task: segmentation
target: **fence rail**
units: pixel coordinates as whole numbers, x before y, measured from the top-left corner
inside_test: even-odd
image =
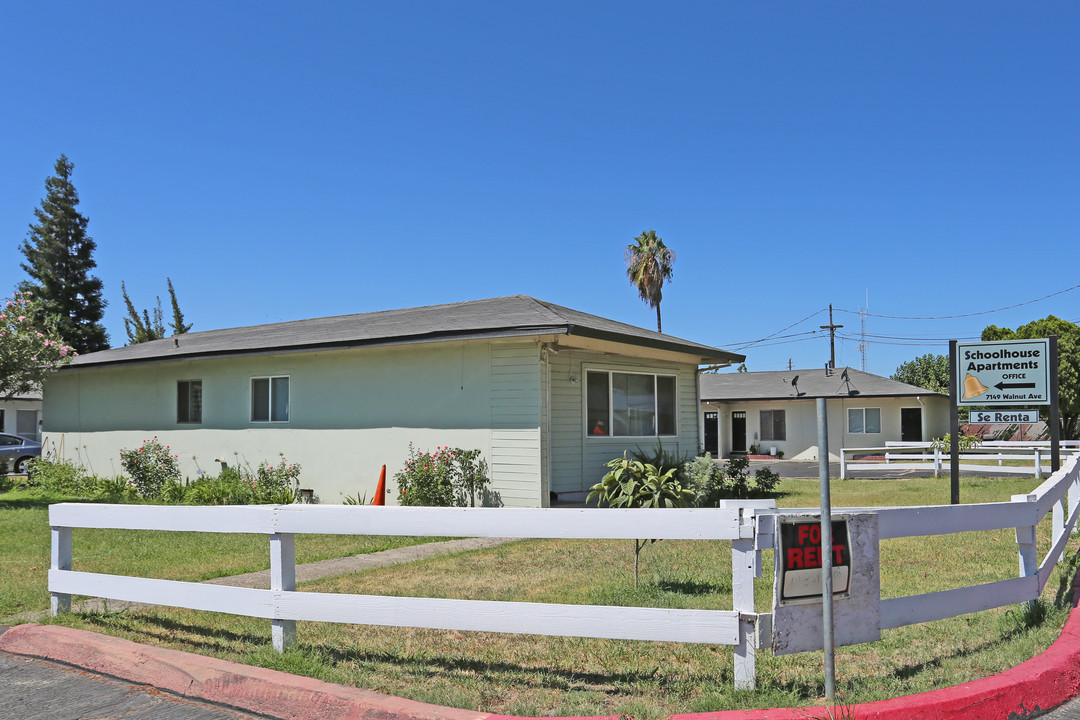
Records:
[[[497,632],[733,645],[735,686],[743,690],[755,687],[755,649],[771,646],[772,613],[758,613],[754,603],[754,579],[762,574],[762,551],[775,550],[777,521],[785,515],[814,515],[818,509],[776,509],[771,501],[732,502],[727,507],[704,509],[581,509],[425,508],[297,505],[281,506],[179,507],[63,503],[50,506],[53,557],[48,579],[53,614],[69,611],[73,594],[266,618],[272,621],[273,646],[279,651],[295,642],[296,620]],[[294,537],[301,533],[526,538],[631,539],[642,538],[731,541],[733,610],[689,610],[316,593],[296,591]],[[972,505],[871,508],[833,508],[836,514],[875,512],[880,539],[1016,528],[1020,577],[995,583],[880,601],[882,629],[941,619],[1038,598],[1063,550],[1080,514],[1080,472],[1074,454],[1056,474],[1029,494],[1013,496],[1012,501]],[[94,528],[261,534],[269,537],[271,562],[269,590],[72,571],[72,528]],[[1053,516],[1051,548],[1040,563],[1036,551],[1036,527],[1049,512]]]
[[[840,450],[840,479],[846,479],[856,473],[867,470],[933,470],[935,476],[940,475],[949,458],[949,453],[933,447],[931,443],[903,443],[887,442],[885,446],[872,447],[844,448]],[[972,472],[988,471],[992,467],[994,473],[1033,475],[1037,479],[1042,479],[1048,469],[1046,465],[1050,455],[1050,448],[1039,445],[1006,445],[998,443],[992,446],[984,446],[963,450],[960,455],[960,470]],[[1003,465],[1007,461],[1027,461],[1032,464],[1019,466]],[[979,461],[998,461],[996,466],[969,463]],[[858,459],[860,455],[871,459]]]

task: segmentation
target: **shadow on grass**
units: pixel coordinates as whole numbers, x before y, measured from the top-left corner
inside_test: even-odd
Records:
[[[388,665],[419,683],[429,682],[433,676],[465,676],[500,685],[524,685],[560,691],[583,690],[613,695],[633,694],[640,691],[643,685],[654,685],[659,691],[669,690],[675,678],[661,671],[663,665],[658,665],[649,671],[611,671],[607,672],[581,671],[547,665],[524,665],[515,663],[438,655],[428,651],[422,654],[396,653],[320,646],[300,645],[300,649],[305,655],[318,657],[335,666],[350,665],[365,667],[378,673],[377,665]],[[688,674],[684,671],[677,672],[679,682],[684,684],[727,683],[732,682],[729,671],[723,669],[719,674],[711,672]]]
[[[123,631],[135,642],[154,644],[169,642],[190,646],[192,652],[209,653],[225,652],[242,653],[251,648],[270,644],[269,636],[235,631],[224,629],[218,625],[187,623],[170,618],[133,612],[129,610],[85,611],[79,615],[88,630],[100,628],[104,631]]]
[[[729,593],[731,589],[729,584],[713,583],[684,580],[661,580],[652,585],[661,591],[676,594],[695,596]]]

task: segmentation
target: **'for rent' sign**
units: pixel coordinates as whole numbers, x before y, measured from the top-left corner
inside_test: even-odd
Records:
[[[781,602],[804,599],[821,599],[823,588],[821,570],[823,563],[821,541],[822,534],[819,521],[798,521],[780,523]],[[830,553],[832,566],[833,595],[846,594],[849,590],[851,558],[846,520],[833,520],[832,525],[832,548],[823,550]]]

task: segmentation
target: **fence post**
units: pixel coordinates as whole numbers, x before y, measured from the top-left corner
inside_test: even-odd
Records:
[[[847,476],[847,456],[845,451],[841,448],[840,457],[840,479],[845,480]]]
[[[756,685],[756,649],[754,645],[755,623],[751,618],[755,612],[754,597],[755,558],[754,523],[754,514],[751,509],[740,509],[740,538],[732,540],[732,565],[733,609],[740,613],[738,643],[734,648],[734,682],[736,690],[754,690]]]
[[[1052,507],[1052,532],[1051,547],[1057,542],[1064,533],[1065,528],[1066,510],[1066,497],[1063,495]]]
[[[1039,480],[1043,479],[1041,460],[1041,449],[1036,447],[1034,450],[1035,456],[1035,478]]]
[[[295,539],[293,533],[276,533],[270,535],[271,564],[270,573],[271,591],[295,591]],[[295,645],[296,639],[296,620],[273,619],[272,624],[272,639],[274,651],[281,652]]]
[[[1027,577],[1036,575],[1038,571],[1036,536],[1036,526],[1023,526],[1015,528],[1016,540],[1019,552],[1019,577]],[[1034,495],[1015,495],[1011,498],[1015,502],[1033,503],[1036,499]],[[1036,598],[1032,598],[1025,603],[1029,606]]]
[[[942,464],[941,451],[940,447],[933,447],[934,455],[934,474],[935,478],[940,476]]]
[[[51,569],[56,570],[72,570],[72,529],[68,527],[59,527],[53,526],[51,530]],[[62,613],[70,612],[71,606],[71,594],[61,593],[52,592],[50,603],[50,615],[56,616]]]

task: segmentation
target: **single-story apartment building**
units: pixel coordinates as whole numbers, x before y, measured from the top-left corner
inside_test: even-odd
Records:
[[[301,485],[327,504],[364,492],[371,498],[382,464],[387,465],[391,503],[397,496],[391,479],[406,461],[410,444],[430,452],[441,446],[478,448],[488,463],[495,505],[545,507],[553,496],[582,497],[605,473],[604,463],[628,450],[657,446],[684,454],[697,452],[700,433],[698,375],[702,366],[724,366],[742,361],[743,356],[527,297],[512,297],[199,332],[79,356],[45,380],[45,447],[90,467],[98,474],[121,474],[120,450],[135,448],[155,436],[179,456],[183,475],[216,474],[220,464],[276,462],[280,454],[302,466]]]
[[[8,399],[0,400],[0,432],[15,435],[38,441],[41,437],[42,399],[40,390],[32,390],[21,392]]]
[[[846,447],[882,447],[886,441],[926,441],[949,433],[949,398],[942,394],[850,368],[838,369],[819,368],[812,370],[718,373],[700,374],[703,448],[717,458],[758,450],[762,454],[783,454],[785,459],[818,460],[818,442],[816,398],[827,398],[829,453],[831,459],[839,459],[839,449]]]

